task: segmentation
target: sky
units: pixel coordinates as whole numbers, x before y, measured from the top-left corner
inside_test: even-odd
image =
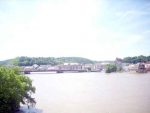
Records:
[[[94,60],[113,60],[117,57],[122,58],[129,56],[150,55],[150,0],[0,0],[0,60],[8,59],[20,56],[39,57],[73,57],[71,56],[79,57],[83,57],[88,58]]]

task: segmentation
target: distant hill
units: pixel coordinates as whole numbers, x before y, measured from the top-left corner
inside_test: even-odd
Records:
[[[8,60],[0,61],[0,65],[7,65],[8,64],[9,65],[11,60],[10,59]]]
[[[61,57],[57,58],[53,57],[27,57],[23,56],[21,57],[16,57],[16,58],[3,61],[0,61],[0,64],[3,65],[10,65],[25,66],[32,66],[33,64],[44,65],[56,65],[66,63],[76,63],[85,64],[94,63],[97,61],[93,61],[89,59],[80,57]]]

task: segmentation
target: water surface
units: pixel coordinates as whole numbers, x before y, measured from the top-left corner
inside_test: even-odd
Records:
[[[150,113],[150,73],[144,74],[122,73],[114,73],[110,74],[100,73],[72,73],[50,74],[39,74],[34,73],[34,74],[27,75],[33,80],[33,83],[36,88],[36,94],[34,95],[36,99],[37,103],[36,108],[40,109],[40,113]]]

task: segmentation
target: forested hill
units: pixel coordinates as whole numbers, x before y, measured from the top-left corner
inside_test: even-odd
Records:
[[[129,57],[125,57],[123,60],[123,62],[136,64],[137,63],[142,62],[146,62],[150,61],[150,56],[145,56],[141,55],[139,56]]]
[[[0,64],[5,65],[10,65],[25,66],[32,66],[33,64],[44,65],[56,65],[66,63],[74,63],[87,64],[96,62],[89,59],[80,57],[61,57],[57,58],[53,57],[27,57],[21,56],[23,57],[18,57],[16,58],[3,61],[0,62]]]

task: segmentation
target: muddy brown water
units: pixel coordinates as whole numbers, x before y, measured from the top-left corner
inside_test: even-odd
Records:
[[[34,96],[35,97],[37,102],[36,106],[36,110],[34,109],[27,110],[23,109],[28,113],[150,113],[150,73],[143,74],[127,73],[114,73],[110,74],[100,73],[63,73],[59,74],[39,73],[33,73],[29,75],[28,76],[33,80],[33,84],[36,88],[36,92]]]

